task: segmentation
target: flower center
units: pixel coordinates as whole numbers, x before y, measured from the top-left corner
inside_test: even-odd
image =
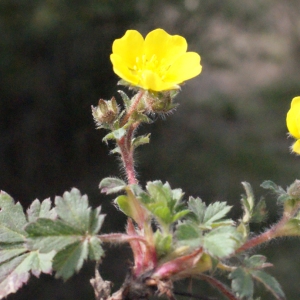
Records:
[[[140,57],[136,57],[135,65],[131,68],[130,69],[134,74],[140,77],[143,77],[143,73],[146,71],[152,71],[152,72],[157,74],[162,80],[165,78],[167,72],[170,67],[170,65],[165,64],[165,59],[158,60],[157,56],[154,54],[149,58],[145,54]]]

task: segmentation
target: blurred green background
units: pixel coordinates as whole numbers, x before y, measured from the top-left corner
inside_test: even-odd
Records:
[[[300,2],[296,0],[285,1],[275,0],[186,0],[182,1],[160,0],[125,0],[2,0],[0,7],[0,178],[0,188],[10,194],[27,208],[33,199],[53,198],[74,186],[87,194],[93,206],[101,204],[107,216],[104,226],[104,232],[124,230],[125,218],[111,205],[111,197],[100,195],[97,185],[104,176],[120,176],[120,164],[101,141],[105,131],[96,131],[91,115],[90,105],[96,105],[99,98],[107,99],[116,94],[118,77],[113,73],[109,57],[113,40],[122,36],[127,29],[136,29],[145,34],[158,26],[170,33],[183,35],[188,41],[190,50],[201,54],[203,74],[185,84],[176,100],[181,104],[175,113],[165,118],[158,118],[155,124],[143,127],[141,131],[151,133],[151,144],[139,149],[137,155],[139,180],[143,184],[148,180],[161,179],[170,183],[173,188],[181,187],[188,195],[199,196],[207,202],[226,201],[235,206],[231,216],[238,219],[241,213],[239,202],[242,191],[241,180],[252,183],[258,198],[263,195],[268,199],[269,219],[259,228],[252,228],[258,233],[280,216],[274,200],[259,184],[269,178],[285,188],[299,176],[300,159],[288,151],[293,139],[287,139],[285,117],[292,98],[300,94]],[[80,273],[66,283],[46,275],[40,280],[32,278],[29,284],[7,299],[81,300],[93,299],[93,292],[88,282],[93,272],[92,264],[87,264]],[[270,271],[281,283],[289,300],[300,299],[300,262],[298,258],[300,243],[299,239],[286,239],[261,247],[258,252],[268,255],[269,261],[275,265]],[[105,279],[114,281],[116,289],[121,283],[129,266],[130,252],[128,246],[110,248],[101,267]],[[195,281],[194,288],[199,295],[213,295],[212,291]],[[267,292],[261,292],[262,299],[273,299]]]

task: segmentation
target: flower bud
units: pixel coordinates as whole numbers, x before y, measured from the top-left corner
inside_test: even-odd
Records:
[[[100,99],[97,107],[92,107],[92,114],[97,126],[101,127],[104,125],[110,125],[115,121],[118,116],[119,112],[119,108],[116,101],[114,97],[110,100],[105,101],[107,100]]]
[[[177,105],[173,103],[173,97],[176,95],[171,91],[164,91],[166,92],[152,93],[148,93],[148,94],[145,100],[146,106],[148,111],[154,113],[167,113],[177,106]]]
[[[291,198],[296,199],[300,199],[300,180],[294,180],[296,181],[287,188],[287,193]]]

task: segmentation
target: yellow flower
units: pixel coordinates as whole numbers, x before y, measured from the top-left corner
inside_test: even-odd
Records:
[[[162,29],[156,29],[147,34],[145,39],[137,30],[127,30],[123,37],[114,41],[110,58],[113,65],[113,69],[116,74],[124,80],[132,85],[148,90],[157,91],[162,91],[180,88],[179,84],[200,74],[202,67],[200,64],[200,56],[194,52],[187,52],[187,42],[182,36],[176,35],[170,35]]]
[[[291,107],[287,114],[287,116],[286,121],[289,132],[297,141],[293,144],[292,149],[292,151],[298,154],[300,154],[300,96],[293,98],[292,102],[291,103]]]

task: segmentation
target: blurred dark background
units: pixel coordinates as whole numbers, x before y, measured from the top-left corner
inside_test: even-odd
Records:
[[[273,198],[259,186],[263,180],[270,179],[285,188],[299,176],[300,159],[288,151],[293,140],[287,139],[285,117],[292,98],[300,94],[300,2],[296,0],[285,1],[275,0],[223,0],[186,0],[182,1],[160,0],[127,1],[106,0],[2,0],[0,8],[0,188],[10,194],[27,208],[30,202],[36,198],[42,199],[59,195],[75,186],[88,196],[93,207],[101,204],[107,215],[103,231],[123,231],[125,219],[111,204],[111,197],[100,195],[97,185],[104,176],[120,176],[120,164],[114,157],[108,154],[109,148],[100,141],[106,132],[96,130],[91,115],[90,105],[96,105],[99,98],[107,99],[116,94],[118,77],[113,73],[109,57],[113,40],[122,36],[127,29],[136,29],[144,34],[159,27],[170,33],[183,35],[188,40],[189,50],[199,52],[202,58],[203,71],[200,76],[186,83],[176,100],[181,104],[177,111],[165,119],[159,117],[155,125],[142,127],[142,131],[151,132],[151,144],[139,149],[137,155],[139,179],[142,184],[149,180],[161,179],[170,183],[173,188],[181,187],[188,195],[199,196],[208,203],[212,201],[226,201],[235,206],[231,217],[238,218],[241,213],[239,202],[242,191],[241,180],[252,183],[258,198],[263,195],[268,199],[269,220],[259,228],[252,228],[258,232],[277,220],[279,214]],[[92,264],[87,264],[80,273],[65,283],[50,276],[42,276],[41,280],[32,278],[29,284],[7,299],[81,300],[93,299],[93,292],[88,282],[93,272]],[[259,252],[268,255],[269,261],[276,265],[270,271],[282,284],[288,299],[300,299],[300,262],[298,258],[300,240],[288,239],[259,248]],[[125,276],[130,256],[129,247],[114,247],[109,250],[101,268],[103,277],[114,281],[116,289]],[[194,286],[199,295],[208,293],[205,287],[195,282]],[[268,293],[262,292],[261,299],[273,299]]]

